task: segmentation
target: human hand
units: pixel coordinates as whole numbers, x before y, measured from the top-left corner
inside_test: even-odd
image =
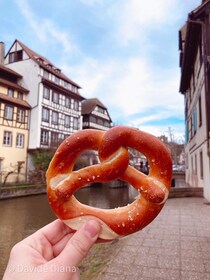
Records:
[[[61,221],[60,220],[56,220],[15,245],[11,251],[9,261],[4,275],[3,280],[48,280],[68,280],[72,279],[73,280],[80,279],[79,269],[76,267],[79,263],[87,254],[90,249],[97,239],[100,231],[100,225],[96,220],[91,220],[87,222],[75,233]]]

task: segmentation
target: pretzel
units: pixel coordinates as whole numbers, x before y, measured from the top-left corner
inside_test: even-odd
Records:
[[[130,234],[140,230],[149,224],[160,212],[168,196],[171,184],[172,174],[172,165],[171,158],[167,149],[163,143],[157,138],[145,132],[130,127],[120,126],[112,128],[106,132],[92,129],[81,130],[68,137],[58,148],[50,164],[46,174],[47,188],[48,199],[52,209],[59,219],[60,219],[71,228],[76,231],[87,219],[96,219],[101,223],[102,229],[99,236],[101,239],[108,240],[116,239]],[[102,209],[88,206],[81,203],[77,200],[73,194],[81,187],[94,182],[108,182],[117,179],[119,179],[127,182],[139,191],[139,196],[131,204],[113,209]],[[129,165],[129,159],[128,146],[144,154],[147,158],[150,166],[150,170],[148,176],[142,173],[133,167]],[[86,150],[97,150],[100,160],[99,164],[86,167],[77,171],[73,171],[74,164],[79,155]]]

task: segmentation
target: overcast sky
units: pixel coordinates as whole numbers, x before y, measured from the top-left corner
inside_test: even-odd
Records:
[[[163,134],[167,135],[169,126],[174,134],[175,138],[179,140],[184,137],[184,98],[179,92],[179,83],[180,77],[178,43],[178,31],[186,21],[188,13],[201,4],[201,0],[110,0],[52,0],[48,1],[38,0],[0,0],[0,40],[6,44],[6,52],[10,47],[16,38],[32,49],[47,58],[64,72],[70,78],[81,86],[80,94],[86,98],[97,97],[108,109],[114,123],[133,126],[158,136]]]

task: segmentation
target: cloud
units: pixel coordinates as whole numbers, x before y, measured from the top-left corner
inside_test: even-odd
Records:
[[[17,0],[16,3],[20,10],[20,11],[26,20],[28,25],[30,26],[35,34],[36,37],[42,42],[46,44],[46,43],[51,45],[58,44],[62,47],[62,52],[66,53],[70,54],[69,53],[77,50],[77,47],[71,40],[68,33],[59,28],[52,20],[45,18],[43,19],[38,16],[34,13],[33,12],[27,0]]]
[[[79,1],[85,5],[90,6],[99,5],[97,4],[101,5],[103,2],[103,0],[81,0]]]
[[[34,12],[26,0],[20,0],[16,2],[21,12],[37,38],[47,46],[56,45],[59,49],[56,59],[63,72],[82,87],[81,94],[85,97],[98,97],[108,109],[114,122],[144,128],[147,132],[150,128],[156,133],[162,134],[171,124],[181,133],[181,121],[175,125],[171,122],[172,118],[183,119],[183,96],[178,93],[179,77],[178,61],[174,61],[175,54],[171,54],[170,49],[177,43],[177,38],[169,37],[171,30],[177,33],[179,29],[175,27],[180,18],[181,13],[172,11],[178,11],[183,1],[173,0],[150,1],[126,0],[106,1],[100,0],[80,0],[77,10],[81,12],[78,22],[82,25],[76,30],[72,41],[70,28],[66,31],[59,27],[63,25],[48,18],[43,18]],[[157,55],[160,59],[158,63]]]
[[[120,123],[120,120],[129,122],[138,126],[155,119],[160,121],[169,118],[177,116],[181,118],[183,115],[183,97],[178,92],[178,87],[179,75],[178,70],[168,69],[164,71],[163,69],[149,65],[144,58],[136,57],[121,60],[115,59],[104,61],[88,58],[78,65],[70,68],[67,64],[61,67],[67,72],[72,74],[74,78],[83,88],[80,93],[87,97],[98,97],[109,109],[112,118]]]
[[[157,0],[145,1],[133,0],[127,1],[125,0],[120,2],[121,3],[117,17],[118,24],[117,27],[118,28],[117,33],[118,37],[121,38],[122,42],[126,44],[134,40],[135,42],[138,37],[140,41],[147,39],[144,37],[150,29],[154,30],[158,28],[162,28],[166,24],[168,25],[176,20],[181,17],[179,13],[174,13],[171,11],[177,10],[178,1],[174,0],[169,0],[171,1],[166,0],[156,1]]]

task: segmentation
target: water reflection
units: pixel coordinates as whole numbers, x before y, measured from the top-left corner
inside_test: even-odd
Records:
[[[2,279],[3,273],[5,269],[9,255],[10,250],[12,246],[41,227],[55,219],[55,217],[50,208],[47,200],[46,195],[38,195],[29,197],[17,198],[5,200],[0,200],[0,251],[1,255],[0,262],[0,279]]]
[[[135,197],[139,193],[132,187],[114,188],[110,188],[108,184],[100,185],[102,184],[96,184],[90,187],[83,188],[76,192],[75,195],[78,200],[84,204],[86,204],[95,207],[106,209],[110,209],[121,206],[124,206],[133,201]]]
[[[15,244],[41,227],[55,219],[55,217],[49,206],[46,195],[37,195],[37,196],[9,199],[0,201],[0,251],[1,255],[0,262],[0,279],[2,278],[7,262],[11,248]],[[113,208],[126,205],[132,202],[137,194],[137,192],[133,187],[119,188],[110,188],[107,186],[96,186],[80,189],[75,195],[79,201],[85,204],[100,208]]]

